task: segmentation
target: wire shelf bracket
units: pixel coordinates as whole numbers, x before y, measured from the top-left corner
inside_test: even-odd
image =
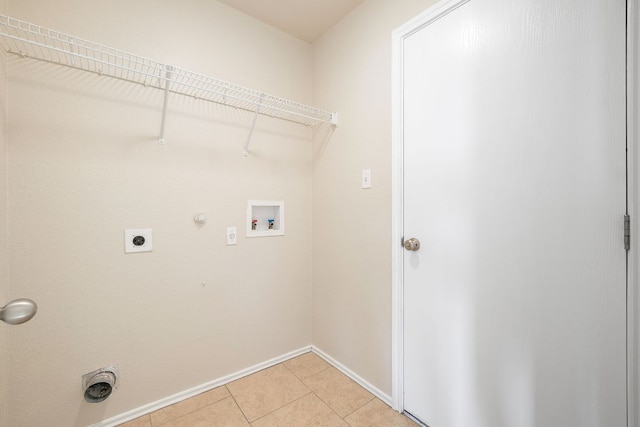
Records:
[[[159,140],[159,144],[165,145],[164,133],[165,131],[166,114],[168,103],[168,99],[170,90],[171,80],[171,72],[174,68],[170,66],[166,66],[165,83],[162,114],[160,132]]]
[[[6,53],[65,66],[154,88],[164,91],[162,114],[159,138],[159,144],[165,144],[165,125],[169,94],[182,95],[247,111],[254,113],[252,125],[244,150],[246,156],[256,123],[257,116],[261,115],[292,122],[311,127],[328,124],[335,128],[338,123],[337,114],[260,92],[133,54],[86,40],[4,15],[0,15],[0,46]]]
[[[249,151],[248,150],[255,127],[258,115],[260,113],[260,109],[265,95],[261,96],[261,98],[260,103],[256,109],[255,113],[254,114],[252,123],[250,131],[244,148],[243,154],[245,157],[249,155]]]

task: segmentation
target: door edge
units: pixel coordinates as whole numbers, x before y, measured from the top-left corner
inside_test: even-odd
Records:
[[[637,26],[640,21],[640,10],[638,6],[638,0],[627,0],[627,128],[627,167],[628,181],[627,194],[628,200],[627,207],[628,213],[631,217],[633,230],[630,248],[628,253],[627,278],[627,427],[639,426],[638,411],[640,404],[639,379],[640,351],[638,351],[640,326],[640,316],[635,315],[640,303],[639,296],[638,269],[640,262],[638,258],[637,243],[640,238],[640,228],[634,225],[638,222],[638,203],[640,199],[640,179],[637,166],[640,162],[640,152],[638,148],[638,123],[640,123],[640,109],[638,103],[640,99],[640,86],[638,82],[637,74],[640,70],[638,62],[640,58],[640,33]]]

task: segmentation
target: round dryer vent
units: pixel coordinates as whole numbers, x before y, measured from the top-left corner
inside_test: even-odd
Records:
[[[84,375],[82,378],[85,402],[93,403],[98,403],[103,401],[109,397],[116,385],[118,372],[115,366],[102,368]]]

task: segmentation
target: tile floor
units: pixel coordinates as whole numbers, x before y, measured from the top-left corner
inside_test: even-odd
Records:
[[[219,387],[126,423],[119,427],[202,427],[206,426],[235,427],[300,427],[311,426],[344,427],[393,427],[418,426],[408,418],[395,412],[390,407],[313,353],[306,353],[295,358]]]

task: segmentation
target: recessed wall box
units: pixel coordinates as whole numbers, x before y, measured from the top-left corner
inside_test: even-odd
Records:
[[[257,237],[280,236],[284,235],[285,226],[284,201],[248,200],[247,217],[246,223],[247,237]]]

